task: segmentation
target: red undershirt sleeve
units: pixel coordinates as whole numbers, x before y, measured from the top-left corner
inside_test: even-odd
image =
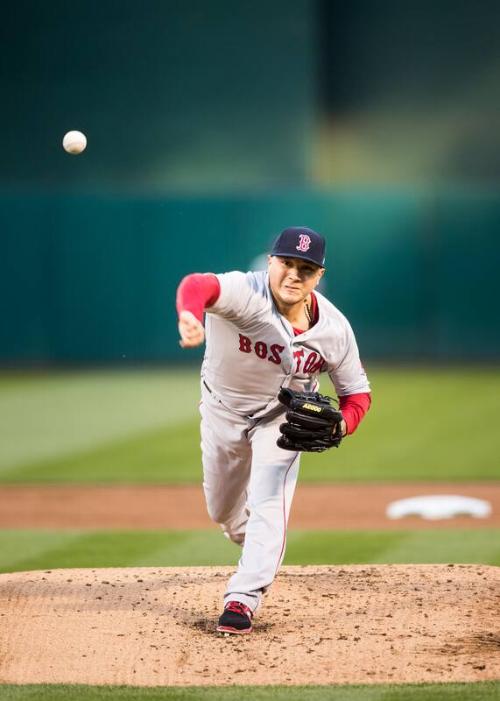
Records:
[[[176,306],[178,314],[182,311],[191,311],[199,321],[203,323],[203,313],[206,308],[212,306],[218,299],[220,295],[220,284],[218,279],[215,274],[209,273],[204,274],[194,273],[183,278],[177,290],[176,301]]]
[[[368,393],[362,393],[343,396],[339,397],[339,407],[346,423],[347,434],[353,434],[354,432],[371,405],[371,394],[367,392]]]

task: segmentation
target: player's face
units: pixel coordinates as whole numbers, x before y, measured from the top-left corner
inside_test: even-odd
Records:
[[[271,291],[278,302],[287,306],[293,305],[302,302],[318,284],[324,272],[325,269],[298,258],[287,258],[276,256],[269,256],[269,276]]]

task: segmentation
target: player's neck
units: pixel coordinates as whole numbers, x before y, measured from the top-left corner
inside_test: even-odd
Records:
[[[275,303],[281,315],[287,319],[293,327],[306,330],[311,326],[311,315],[310,308],[311,302],[310,295],[305,299],[291,305],[288,305],[275,299]]]

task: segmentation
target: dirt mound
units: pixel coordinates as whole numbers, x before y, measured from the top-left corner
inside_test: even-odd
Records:
[[[214,632],[224,586],[232,568],[165,568],[61,570],[0,575],[0,683],[65,683],[122,685],[331,684],[346,683],[468,681],[500,679],[500,568],[472,565],[384,565],[333,567],[284,567],[255,619],[255,633],[244,637],[220,637]]]

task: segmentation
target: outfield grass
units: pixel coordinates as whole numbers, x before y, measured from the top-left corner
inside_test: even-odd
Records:
[[[0,481],[15,483],[23,482],[178,483],[199,482],[201,473],[198,428],[198,370],[176,369],[172,370],[67,373],[29,375],[7,374],[0,375]],[[373,389],[373,407],[356,435],[345,441],[341,449],[303,458],[302,481],[369,480],[484,480],[500,478],[500,432],[490,429],[500,423],[500,369],[392,369],[374,368],[369,373]],[[321,390],[332,393],[329,382],[325,380]]]
[[[471,684],[375,685],[287,687],[181,687],[177,688],[155,687],[151,688],[125,687],[96,687],[76,685],[32,685],[20,686],[8,685],[0,686],[0,699],[7,701],[68,701],[102,701],[108,699],[115,701],[216,701],[239,701],[243,699],[251,701],[459,701],[498,701],[500,693],[500,682],[482,682]]]
[[[61,531],[2,530],[0,534],[0,572],[40,570],[63,568],[200,566],[236,565],[240,549],[216,531]],[[285,564],[296,565],[306,564],[459,563],[476,563],[500,566],[500,529],[483,530],[381,531],[335,531],[331,532],[295,531],[289,533]]]

